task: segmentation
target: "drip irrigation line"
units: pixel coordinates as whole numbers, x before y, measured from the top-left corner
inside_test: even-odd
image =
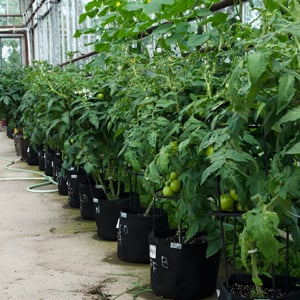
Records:
[[[42,193],[56,192],[59,190],[57,189],[48,189],[50,190],[42,189],[36,189],[43,186],[46,186],[52,184],[57,185],[57,182],[50,176],[46,175],[42,172],[31,170],[16,168],[12,167],[16,162],[20,161],[20,158],[19,158],[15,160],[7,159],[9,158],[0,157],[0,160],[7,161],[9,162],[5,165],[5,169],[12,171],[20,172],[38,175],[39,177],[20,177],[4,178],[0,178],[0,182],[3,181],[18,181],[33,180],[46,181],[41,183],[31,185],[27,187],[27,191],[31,192]]]

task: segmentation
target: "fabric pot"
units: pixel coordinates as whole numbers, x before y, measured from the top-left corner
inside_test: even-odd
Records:
[[[30,165],[38,165],[39,163],[38,158],[38,154],[33,148],[31,145],[28,145],[27,150],[27,164]]]
[[[16,134],[15,133],[13,137],[15,146],[16,154],[17,156],[21,156],[22,152],[22,144],[23,134],[19,133]]]
[[[7,125],[6,130],[7,137],[13,139],[14,138],[13,131],[13,127],[12,129],[9,125],[8,127]]]
[[[16,154],[21,157],[21,160],[26,161],[27,161],[27,149],[29,145],[29,140],[24,138],[23,133],[18,133],[14,135],[14,140],[15,144]]]
[[[40,171],[45,171],[45,153],[44,149],[40,148],[38,151],[38,166]]]
[[[56,179],[57,180],[58,188],[58,193],[61,195],[67,196],[68,194],[68,178],[66,174],[65,175],[61,174],[59,174]]]
[[[61,160],[62,155],[60,151],[56,152],[54,157],[53,160],[53,175],[52,175],[54,179],[56,179],[60,173],[62,168],[62,158]]]
[[[206,258],[207,243],[202,243],[184,244],[171,242],[166,239],[167,235],[162,238],[158,238],[151,234],[150,237],[150,264],[151,270],[150,277],[152,290],[156,295],[168,298],[180,300],[188,300],[205,298],[213,294],[216,290],[217,279],[220,257],[220,251],[208,258]]]
[[[23,161],[27,161],[28,158],[27,153],[28,153],[27,151],[29,144],[29,140],[22,137],[21,140],[21,158]]]
[[[229,277],[228,281],[228,285],[224,282],[220,288],[220,293],[219,300],[261,300],[257,298],[252,298],[244,294],[244,290],[243,286],[248,286],[251,290],[254,286],[251,279],[251,275],[245,274],[234,274]],[[281,291],[276,295],[276,293],[264,299],[275,300],[280,300],[278,299],[287,300],[300,300],[300,292],[299,281],[297,287],[297,280],[298,279],[284,276],[274,276],[275,284],[275,288]],[[270,290],[274,290],[273,285],[272,278],[262,276],[263,285],[266,289]],[[232,288],[236,285],[240,286],[238,289]]]
[[[79,189],[80,177],[85,176],[79,172],[78,172],[73,168],[71,168],[68,172],[67,180],[68,192],[68,202],[70,206],[71,207],[76,208],[80,208]]]
[[[117,243],[118,256],[121,260],[136,263],[149,263],[149,235],[155,228],[155,232],[164,232],[169,229],[167,213],[160,209],[152,210],[150,216],[144,216],[145,209],[140,209],[135,214],[135,210],[129,209],[123,209],[120,213],[117,229]]]
[[[120,199],[114,200],[108,200],[103,197],[98,199],[96,198],[93,199],[95,207],[95,218],[97,227],[97,231],[98,235],[101,239],[115,241],[117,240],[117,227],[116,229],[118,219],[120,215],[121,210],[139,206],[139,200],[137,197],[133,197],[131,193],[123,193],[120,195]]]
[[[61,195],[68,195],[68,187],[67,183],[68,177],[68,172],[66,171],[62,172],[62,164],[61,153],[58,154],[60,155],[56,155],[56,157],[54,161],[54,171],[53,169],[54,176],[56,179],[58,187],[58,193]]]
[[[45,174],[48,176],[53,176],[54,174],[54,161],[56,157],[56,153],[54,152],[45,152],[45,170]]]
[[[80,209],[81,217],[85,219],[88,219],[95,220],[95,208],[93,199],[96,198],[96,199],[103,198],[104,194],[102,186],[94,183],[84,183],[80,182],[79,185],[79,193]]]

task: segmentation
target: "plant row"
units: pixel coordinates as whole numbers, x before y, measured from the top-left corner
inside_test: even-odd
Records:
[[[242,23],[226,14],[202,16],[201,23],[211,26],[209,33],[198,36],[199,40],[188,39],[186,55],[176,56],[167,46],[150,56],[141,42],[134,48],[130,35],[119,44],[115,42],[105,56],[100,55],[94,62],[85,66],[69,65],[62,67],[52,66],[44,62],[37,62],[20,70],[17,76],[1,76],[1,109],[6,111],[6,117],[29,139],[32,146],[62,152],[64,170],[82,167],[97,183],[105,178],[125,178],[128,168],[134,172],[143,174],[141,184],[145,193],[145,205],[151,203],[153,197],[157,198],[168,212],[170,223],[184,234],[184,240],[188,241],[198,232],[207,232],[208,244],[207,257],[217,252],[222,246],[220,235],[220,217],[217,213],[225,212],[225,217],[231,230],[230,218],[235,213],[241,216],[238,235],[240,246],[241,262],[245,267],[254,266],[254,278],[259,278],[258,266],[265,272],[271,272],[271,265],[280,266],[283,244],[280,232],[288,232],[296,253],[300,243],[299,216],[300,202],[300,175],[299,160],[300,148],[299,121],[300,117],[299,96],[300,87],[299,56],[299,22],[291,9],[260,10],[261,26],[257,27]],[[256,262],[250,252],[257,249],[261,261]],[[138,11],[139,7],[131,7],[132,11]],[[179,33],[178,22],[175,33]],[[269,269],[263,268],[263,262]]]

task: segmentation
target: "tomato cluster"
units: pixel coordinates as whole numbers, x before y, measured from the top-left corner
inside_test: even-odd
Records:
[[[181,188],[181,184],[178,178],[178,174],[175,172],[171,172],[169,175],[169,179],[166,181],[162,191],[163,196],[168,197],[176,197],[179,192]]]
[[[220,195],[220,207],[222,211],[235,211],[233,210],[241,211],[243,210],[239,202],[238,201],[238,196],[235,190],[230,188],[229,193],[227,193]]]

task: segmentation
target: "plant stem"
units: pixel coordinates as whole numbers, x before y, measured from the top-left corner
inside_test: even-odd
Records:
[[[260,298],[262,298],[264,297],[264,293],[262,288],[261,285],[258,285],[257,282],[259,279],[259,273],[257,263],[257,254],[254,250],[250,255],[251,255],[251,260],[252,274],[252,278],[254,282],[256,291],[256,296]],[[252,249],[256,249],[256,243],[255,241],[251,241],[251,247]]]
[[[114,187],[114,184],[113,177],[110,177],[109,180],[110,198],[109,200],[114,200],[116,199],[116,195]]]
[[[105,182],[103,180],[101,176],[101,174],[99,174],[98,179],[98,180],[102,187],[103,191],[109,201],[109,196],[105,186]]]
[[[149,216],[150,212],[151,209],[155,201],[155,197],[154,196],[151,202],[150,202],[144,214],[145,218],[147,216]]]
[[[58,92],[51,84],[52,83],[48,83],[48,85],[51,91],[64,99],[68,99],[68,97],[64,94]]]

